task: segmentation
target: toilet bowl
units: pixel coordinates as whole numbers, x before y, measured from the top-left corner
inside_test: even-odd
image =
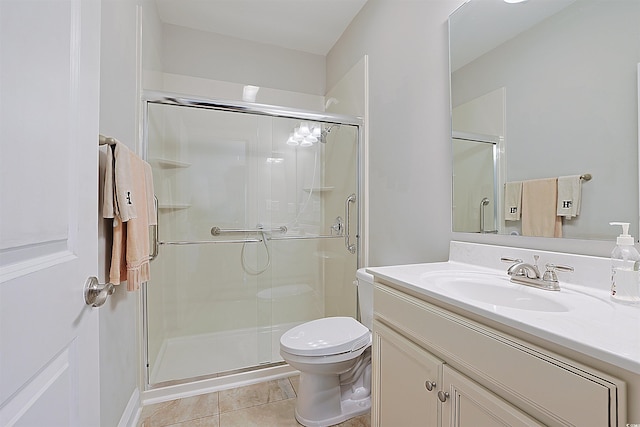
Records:
[[[331,317],[310,321],[297,326],[284,333],[280,340],[280,353],[284,360],[301,373],[297,395],[295,415],[298,422],[307,427],[322,427],[337,424],[359,415],[367,413],[371,405],[371,334],[373,310],[373,277],[362,269],[357,271],[358,300],[363,324],[350,317]]]

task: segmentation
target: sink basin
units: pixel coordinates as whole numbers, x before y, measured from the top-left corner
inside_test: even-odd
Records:
[[[537,289],[523,285],[511,283],[508,278],[489,273],[461,271],[446,271],[444,272],[432,272],[423,274],[420,279],[427,285],[438,289],[442,294],[451,296],[459,300],[470,300],[498,307],[505,307],[513,309],[548,312],[566,312],[570,309],[560,301],[560,295],[556,292]]]

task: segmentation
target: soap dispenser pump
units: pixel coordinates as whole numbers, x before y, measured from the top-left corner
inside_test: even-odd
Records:
[[[622,226],[622,234],[617,237],[616,246],[613,250],[611,256],[611,299],[614,301],[627,304],[636,304],[640,303],[640,254],[636,249],[634,245],[634,238],[628,234],[629,223],[615,222],[611,222],[610,225],[615,225]]]

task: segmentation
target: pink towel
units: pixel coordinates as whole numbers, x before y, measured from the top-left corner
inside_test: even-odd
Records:
[[[522,235],[527,236],[550,237],[562,237],[562,224],[561,217],[557,217],[557,178],[549,178],[534,180],[524,181],[522,188]]]
[[[153,183],[151,167],[134,153],[128,150],[128,165],[130,169],[131,183],[129,193],[126,200],[134,206],[139,213],[148,213],[123,221],[114,220],[113,232],[112,256],[110,270],[110,283],[119,284],[126,280],[128,291],[137,290],[142,282],[148,281],[150,277],[149,262],[150,247],[149,242],[149,225],[156,225],[156,217],[153,199]]]

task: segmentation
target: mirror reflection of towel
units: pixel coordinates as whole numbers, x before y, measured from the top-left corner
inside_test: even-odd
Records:
[[[550,237],[562,237],[562,224],[561,217],[557,217],[557,178],[549,178],[534,180],[524,181],[522,191],[522,235],[527,236]]]
[[[571,176],[558,177],[557,215],[570,220],[580,214],[582,181],[579,175],[575,175]]]
[[[505,211],[504,213],[506,221],[515,221],[520,220],[521,216],[522,187],[521,180],[516,182],[507,182],[505,185],[505,194],[504,199]]]

